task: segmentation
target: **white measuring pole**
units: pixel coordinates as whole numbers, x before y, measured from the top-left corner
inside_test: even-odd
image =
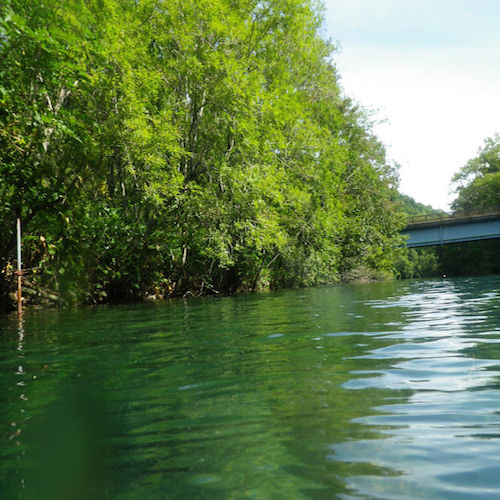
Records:
[[[21,219],[17,217],[17,259],[18,291],[17,295],[18,301],[18,313],[21,314],[22,312],[22,271],[21,248]]]

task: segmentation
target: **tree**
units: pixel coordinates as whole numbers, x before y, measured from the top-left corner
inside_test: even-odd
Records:
[[[472,210],[496,207],[500,206],[500,135],[496,135],[485,140],[484,145],[478,152],[477,156],[469,161],[451,180],[456,186],[455,190],[458,196],[453,202],[451,206],[454,210]]]
[[[321,7],[309,0],[146,0],[139,2],[116,0],[65,1],[7,0],[0,8],[0,221],[6,229],[0,242],[1,269],[12,264],[14,217],[22,216],[25,227],[26,264],[37,269],[33,281],[56,290],[64,302],[97,302],[173,294],[229,292],[263,286],[298,286],[334,282],[358,268],[390,273],[395,263],[402,219],[392,200],[398,179],[363,112],[342,94],[335,66],[331,62],[333,47],[321,38]]]

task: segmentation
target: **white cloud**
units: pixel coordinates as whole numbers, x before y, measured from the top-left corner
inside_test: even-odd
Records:
[[[499,55],[493,51],[470,51],[442,49],[433,51],[423,50],[404,51],[395,49],[345,47],[342,53],[335,57],[346,93],[366,107],[377,110],[376,118],[389,120],[375,127],[376,133],[388,147],[391,157],[401,165],[401,191],[424,203],[446,210],[452,198],[449,194],[451,176],[472,157],[476,154],[484,139],[500,131],[500,101],[498,91],[500,87],[500,70],[497,63]]]
[[[500,17],[500,1],[492,0],[326,0],[326,35],[340,42],[341,52],[334,57],[340,72],[345,92],[366,107],[378,110],[376,117],[389,122],[375,126],[375,131],[387,146],[394,160],[401,164],[401,190],[421,202],[445,209],[451,200],[449,183],[453,174],[476,154],[484,139],[500,131],[500,32],[496,26]]]

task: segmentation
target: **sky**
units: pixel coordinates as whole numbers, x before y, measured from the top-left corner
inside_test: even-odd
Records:
[[[476,156],[486,138],[500,132],[500,0],[323,0],[325,7],[325,34],[337,48],[333,58],[338,70],[345,93],[371,112],[375,122],[374,131],[386,146],[389,158],[400,165],[400,191],[427,205],[447,211],[454,196],[450,179],[468,160]]]

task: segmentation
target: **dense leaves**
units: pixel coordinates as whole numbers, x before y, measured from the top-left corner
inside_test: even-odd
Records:
[[[58,292],[64,302],[122,300],[150,295],[227,292],[264,286],[301,286],[335,281],[353,275],[375,276],[392,271],[400,240],[397,232],[403,222],[392,201],[397,178],[362,112],[342,94],[331,58],[333,48],[320,37],[321,9],[310,0],[183,0],[88,0],[6,0],[0,8],[0,220],[4,229],[0,243],[1,268],[5,277],[13,264],[15,217],[22,217],[24,225],[25,266],[35,268],[32,280]]]
[[[500,206],[500,137],[497,133],[494,137],[486,139],[483,148],[481,148],[477,156],[470,160],[452,179],[456,187],[457,196],[452,205],[453,210],[473,210],[491,208]]]

